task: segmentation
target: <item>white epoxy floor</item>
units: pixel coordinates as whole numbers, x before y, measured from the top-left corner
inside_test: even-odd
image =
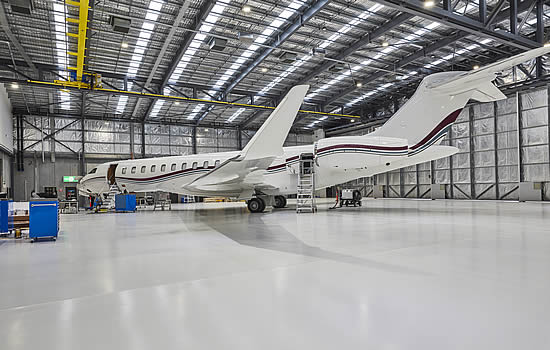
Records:
[[[242,204],[178,205],[177,210],[162,212],[139,212],[134,214],[62,215],[62,232],[57,242],[31,243],[0,240],[0,349],[164,349],[465,349],[546,349],[550,342],[550,204],[534,203],[402,200],[368,200],[362,208],[344,208],[332,211],[324,205],[317,214],[297,214],[291,209],[249,215]]]

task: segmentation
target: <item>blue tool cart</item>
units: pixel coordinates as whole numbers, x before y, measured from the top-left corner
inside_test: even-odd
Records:
[[[57,236],[58,236],[59,226],[58,201],[53,201],[50,199],[34,199],[29,204],[29,237],[32,242],[43,239],[49,239],[56,240]]]
[[[135,212],[136,210],[136,195],[134,194],[119,194],[115,196],[115,211],[118,212]]]
[[[13,201],[0,199],[0,234],[7,234],[13,227]]]

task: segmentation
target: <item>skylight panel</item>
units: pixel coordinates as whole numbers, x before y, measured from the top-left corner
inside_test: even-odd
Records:
[[[196,33],[194,36],[189,48],[185,52],[177,66],[177,68],[170,77],[169,82],[177,82],[181,76],[184,70],[188,63],[195,54],[202,43],[206,39],[206,35],[202,33]],[[204,21],[207,23],[203,23],[200,28],[200,31],[205,32],[210,32],[212,29],[214,24],[218,21],[220,17],[219,15],[222,14],[230,0],[219,0],[213,7],[211,11]]]
[[[55,12],[54,17],[55,41],[55,58],[58,65],[66,68],[68,64],[66,35],[65,6],[63,3],[57,2],[53,2],[53,8]],[[60,107],[62,109],[70,109],[70,93],[66,91],[59,91]],[[59,73],[63,75],[67,73],[63,71]]]
[[[349,23],[345,25],[318,46],[321,48],[325,48],[329,46],[345,33],[350,30],[358,24],[362,22],[384,6],[377,4],[371,7],[367,10],[360,14],[359,17],[353,20]],[[263,95],[269,91],[292,72],[298,67],[302,65],[307,61],[312,58],[312,55],[305,55],[300,59],[294,62],[293,65],[288,68],[270,83],[260,90],[259,95]],[[319,90],[306,96],[306,99],[309,99],[315,96],[315,95],[322,90]],[[348,76],[351,72],[347,72]]]
[[[230,123],[232,122],[242,114],[245,110],[245,108],[240,108],[232,115],[227,119],[227,122]]]
[[[302,7],[303,3],[299,1],[293,1],[288,7],[288,8],[282,11],[277,18],[273,20],[267,28],[262,32],[262,36],[258,36],[254,41],[241,55],[231,66],[230,69],[226,70],[222,77],[230,76],[230,77],[237,73],[237,70],[247,61],[245,60],[249,58],[261,47],[256,44],[261,44],[265,43],[270,35],[276,31],[272,28],[279,28],[285,21],[280,18],[286,19],[293,15],[298,9]],[[215,87],[219,87],[223,85],[228,79],[219,79],[214,85]]]
[[[145,49],[149,44],[151,36],[151,32],[155,27],[155,23],[146,22],[144,21],[141,28],[133,55],[126,74],[130,77],[134,77],[136,75],[143,60],[143,54]],[[164,2],[159,0],[150,1],[146,15],[146,19],[155,21],[158,17],[157,12],[161,10]],[[120,96],[117,106],[117,113],[123,113],[128,99],[124,99]],[[129,88],[134,85],[129,84],[128,89]]]

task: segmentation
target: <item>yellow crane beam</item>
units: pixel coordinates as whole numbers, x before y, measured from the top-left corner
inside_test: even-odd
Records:
[[[67,18],[67,21],[73,23],[78,23],[78,32],[76,35],[72,33],[67,33],[68,36],[72,37],[76,37],[78,41],[78,49],[76,55],[77,60],[76,71],[76,82],[82,82],[83,73],[84,69],[84,65],[86,46],[88,17],[89,9],[89,0],[83,0],[77,1],[67,0],[64,2],[68,5],[78,7],[79,11],[78,19],[74,18]],[[74,55],[72,52],[68,54]]]
[[[139,92],[114,89],[98,88],[99,87],[91,88],[87,85],[66,81],[61,81],[57,80],[54,82],[27,80],[27,83],[33,85],[55,87],[62,89],[70,88],[74,88],[90,90],[90,92],[98,92],[112,94],[125,95],[131,97],[145,97],[176,101],[195,103],[201,103],[219,105],[234,107],[246,107],[260,109],[273,110],[277,107],[269,106],[248,104],[242,103],[211,100],[168,95]],[[342,117],[354,119],[362,118],[357,115],[351,115],[335,113],[331,113],[307,110],[299,110],[299,112],[303,113],[335,117]]]

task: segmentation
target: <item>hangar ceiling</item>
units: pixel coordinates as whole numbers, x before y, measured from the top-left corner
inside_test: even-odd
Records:
[[[358,115],[362,123],[383,117],[411,94],[420,80],[430,73],[452,70],[467,70],[541,45],[547,41],[550,7],[543,0],[435,1],[420,1],[378,0],[337,1],[319,0],[245,1],[217,0],[170,1],[150,0],[90,1],[84,71],[101,74],[103,90],[75,89],[38,83],[67,80],[70,67],[76,67],[77,42],[71,34],[78,33],[78,9],[72,2],[33,0],[34,8],[29,15],[14,11],[10,1],[2,1],[0,12],[2,27],[0,41],[0,78],[6,87],[16,114],[77,117],[91,119],[181,123],[185,125],[222,126],[255,129],[266,119],[269,109],[254,106],[276,106],[293,85],[306,83],[312,86],[302,109],[318,113],[301,112],[294,125],[295,130],[328,129],[346,125]],[[545,60],[538,60],[504,73],[496,82],[504,86],[544,80]],[[112,19],[131,20],[127,34],[115,31],[111,23]]]

